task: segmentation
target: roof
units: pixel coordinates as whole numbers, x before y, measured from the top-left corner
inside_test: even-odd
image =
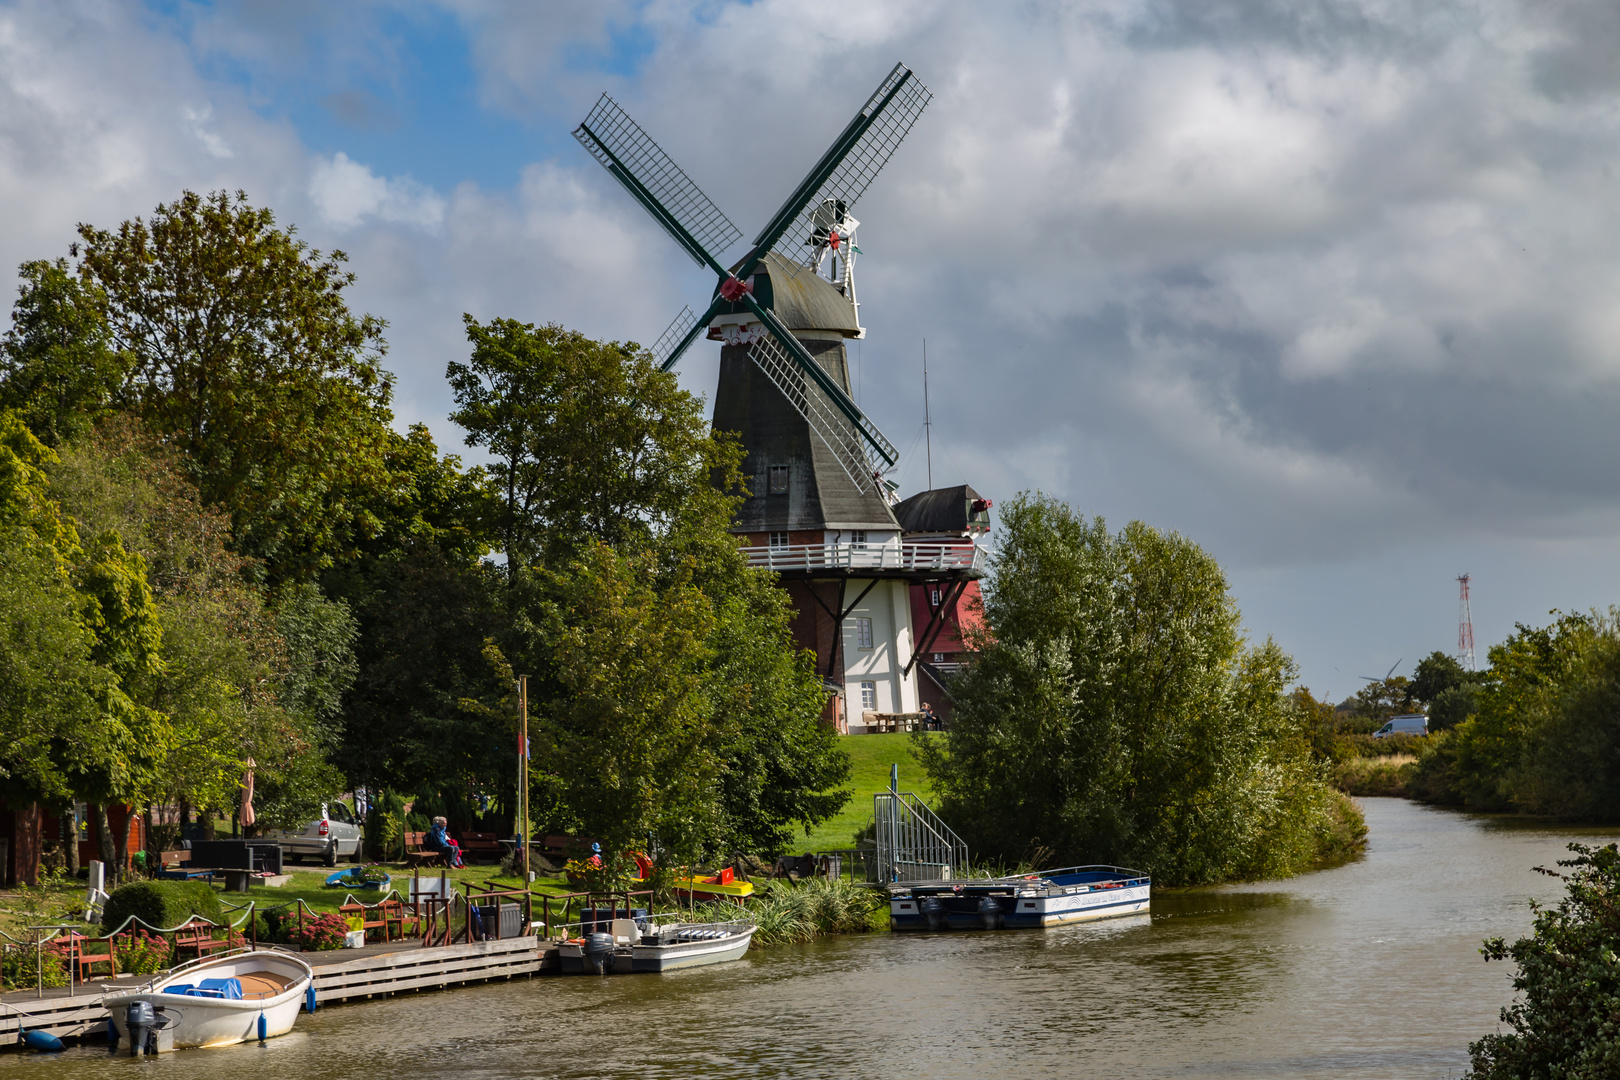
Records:
[[[767,252],[759,264],[752,279],[756,296],[763,305],[771,308],[787,329],[797,332],[818,331],[838,334],[843,337],[858,337],[862,334],[850,301],[839,288],[804,265],[792,262],[773,251]],[[725,304],[711,323],[709,338],[719,338],[718,327],[726,323],[751,322],[754,318],[743,303]]]
[[[989,503],[967,484],[951,487],[924,491],[901,502],[892,509],[904,533],[964,533],[989,529]],[[977,503],[984,504],[980,509],[974,510]]]

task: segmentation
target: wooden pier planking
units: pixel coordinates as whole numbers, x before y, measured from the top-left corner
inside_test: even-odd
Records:
[[[344,950],[299,954],[314,967],[317,1006],[396,993],[443,988],[558,969],[556,944],[536,937],[519,937],[448,946],[398,948],[344,960]],[[140,976],[76,987],[71,998],[65,988],[50,989],[41,997],[31,990],[0,995],[0,1049],[14,1048],[19,1027],[44,1031],[62,1038],[94,1038],[104,1035],[110,1015],[102,1003],[104,995],[115,996],[143,984],[153,976]]]

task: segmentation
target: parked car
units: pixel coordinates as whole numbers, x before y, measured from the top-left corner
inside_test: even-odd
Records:
[[[285,858],[296,861],[312,856],[319,857],[327,867],[335,865],[340,858],[358,858],[362,839],[362,828],[345,803],[339,801],[323,805],[321,818],[308,824],[302,831],[282,830],[270,834],[278,840]]]
[[[1420,714],[1408,714],[1394,717],[1382,727],[1373,733],[1373,738],[1380,738],[1396,734],[1427,735],[1427,717]]]

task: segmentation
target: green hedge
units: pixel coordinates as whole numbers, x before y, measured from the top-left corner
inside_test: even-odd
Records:
[[[136,916],[151,927],[168,929],[180,925],[196,914],[216,923],[223,922],[223,913],[217,894],[206,882],[151,880],[130,883],[114,889],[105,905],[101,929],[104,934],[116,929],[130,916]]]

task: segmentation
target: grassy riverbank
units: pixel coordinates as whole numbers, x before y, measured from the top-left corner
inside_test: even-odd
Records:
[[[842,735],[838,745],[850,756],[852,768],[850,779],[844,787],[854,793],[841,813],[795,841],[794,851],[813,851],[848,848],[853,846],[855,834],[866,827],[873,815],[873,795],[888,788],[891,765],[899,765],[901,791],[914,791],[926,801],[932,799],[932,792],[922,768],[910,754],[912,735],[908,734]]]

